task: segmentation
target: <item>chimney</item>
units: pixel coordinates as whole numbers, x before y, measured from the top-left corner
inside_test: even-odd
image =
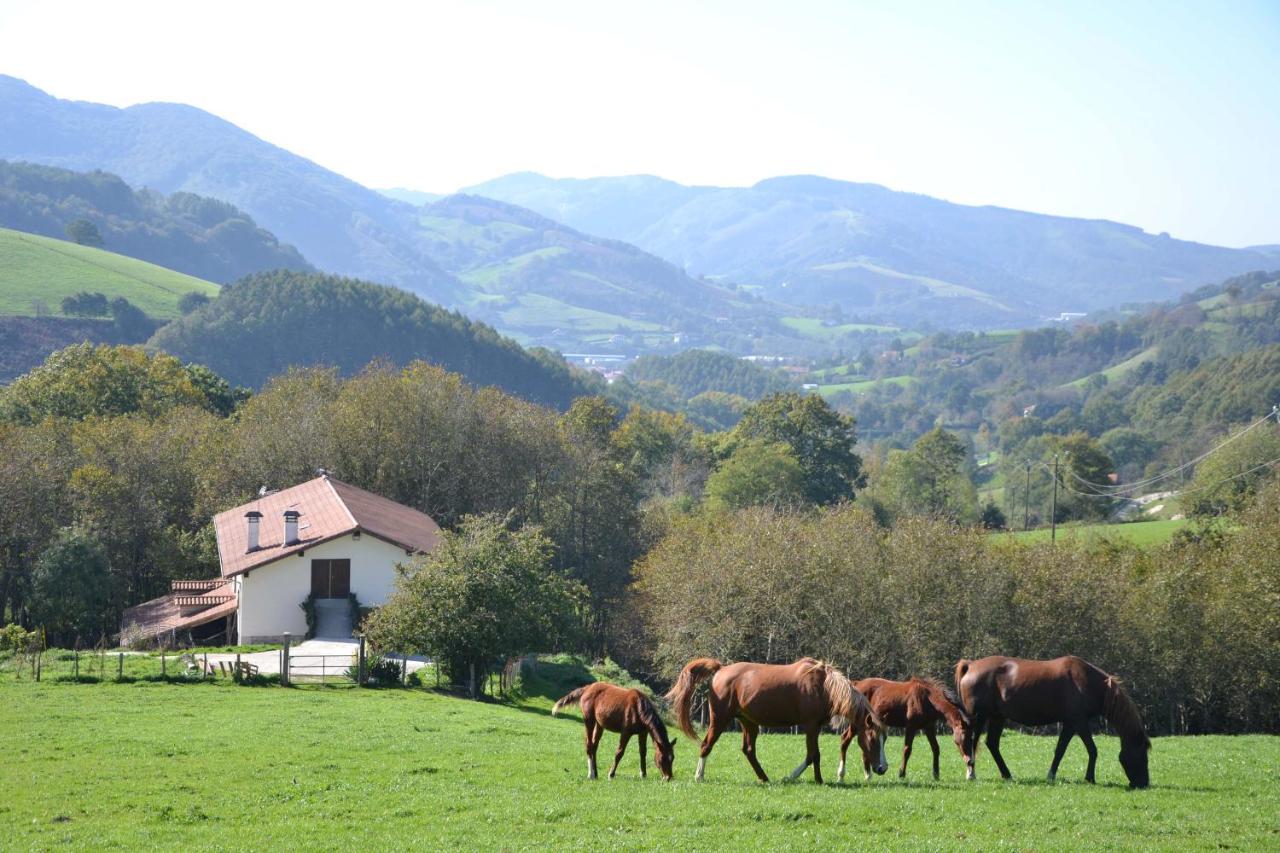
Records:
[[[246,553],[256,551],[259,547],[259,537],[260,521],[262,514],[257,511],[250,511],[245,514],[247,525],[247,544]]]
[[[298,543],[298,520],[300,516],[299,512],[295,510],[288,510],[284,512],[284,545],[293,545]]]

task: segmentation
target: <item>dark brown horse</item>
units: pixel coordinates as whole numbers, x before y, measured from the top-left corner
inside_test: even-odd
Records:
[[[886,726],[902,727],[905,731],[903,754],[899,777],[904,779],[915,735],[921,731],[929,741],[933,755],[933,777],[939,779],[939,748],[935,733],[936,724],[943,721],[952,729],[954,741],[966,764],[968,778],[973,778],[974,768],[972,728],[967,714],[952,693],[935,680],[921,677],[914,677],[904,682],[875,678],[864,679],[854,683],[854,687],[867,698],[874,712]],[[841,738],[841,759],[839,775],[843,780],[846,750],[854,735],[850,729]],[[864,751],[864,775],[868,780],[873,768]],[[875,772],[883,773],[885,768],[882,764]]]
[[[585,737],[589,780],[597,778],[596,752],[604,731],[618,732],[620,739],[613,765],[607,776],[613,779],[632,735],[638,735],[641,777],[647,776],[646,758],[647,738],[653,737],[657,766],[664,779],[671,780],[675,740],[668,737],[666,728],[651,700],[638,690],[624,688],[602,682],[597,682],[574,690],[557,701],[551,710],[554,716],[565,706],[580,705],[585,726]]]
[[[1149,786],[1148,755],[1150,744],[1138,709],[1122,686],[1120,679],[1073,655],[1044,661],[995,656],[974,661],[960,660],[954,676],[964,706],[973,721],[975,741],[986,727],[986,741],[1003,779],[1012,778],[998,747],[1006,720],[1033,727],[1060,722],[1061,730],[1048,778],[1052,782],[1072,736],[1079,736],[1089,754],[1085,780],[1094,783],[1097,751],[1089,728],[1093,717],[1104,716],[1122,739],[1119,759],[1133,789]]]
[[[860,743],[864,750],[873,747],[883,728],[864,697],[854,689],[848,679],[834,667],[807,657],[787,666],[741,662],[728,665],[703,657],[687,663],[667,697],[676,711],[680,727],[691,739],[696,737],[690,714],[694,689],[701,680],[712,676],[708,701],[709,725],[701,744],[695,779],[703,779],[706,759],[720,736],[736,718],[743,728],[743,752],[761,782],[769,781],[756,756],[755,744],[761,727],[803,727],[807,740],[806,759],[789,775],[792,781],[812,765],[815,782],[822,783],[818,742],[822,726],[834,718],[841,718],[861,734]]]

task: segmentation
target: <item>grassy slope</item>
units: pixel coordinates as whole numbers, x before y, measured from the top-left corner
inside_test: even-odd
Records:
[[[843,391],[848,391],[856,394],[863,393],[880,384],[901,386],[905,387],[918,381],[915,376],[906,375],[885,378],[834,384],[821,384],[817,390],[819,394],[824,395],[834,394]]]
[[[1119,524],[1101,524],[1069,527],[1059,526],[1057,533],[1059,539],[1088,537],[1122,539],[1143,546],[1160,544],[1170,539],[1174,533],[1188,523],[1186,519],[1145,521]],[[1011,534],[1025,542],[1049,541],[1051,533],[1050,529],[1045,528]]]
[[[123,296],[151,317],[169,320],[179,315],[177,303],[187,292],[198,291],[214,297],[220,288],[215,284],[139,260],[73,243],[0,228],[0,314],[32,315],[32,300],[41,299],[53,313],[59,313],[62,299],[79,291],[100,292],[111,298]]]
[[[474,703],[421,691],[251,688],[219,685],[4,683],[0,703],[0,833],[6,847],[245,849],[456,847],[493,849],[643,848],[677,845],[683,849],[772,849],[800,845],[808,849],[934,849],[953,846],[1076,849],[1104,846],[1208,848],[1224,842],[1247,849],[1274,846],[1280,822],[1280,738],[1262,736],[1159,739],[1152,754],[1153,789],[1141,793],[1125,790],[1114,738],[1099,737],[1099,786],[1081,784],[1085,753],[1073,742],[1054,787],[1042,782],[1054,746],[1052,738],[1007,735],[1004,752],[1017,780],[999,782],[987,753],[979,754],[979,782],[964,783],[960,760],[944,737],[943,782],[927,779],[927,748],[916,749],[908,783],[889,776],[846,785],[756,784],[732,734],[723,738],[709,761],[707,783],[690,782],[693,751],[683,737],[677,747],[676,782],[639,781],[634,744],[616,781],[586,782],[579,722],[547,716],[547,696],[522,707]],[[760,761],[777,777],[790,770],[803,750],[801,737],[773,734],[760,738]],[[827,775],[833,775],[837,750],[834,735],[822,742]],[[599,752],[606,766],[617,738],[609,734]]]

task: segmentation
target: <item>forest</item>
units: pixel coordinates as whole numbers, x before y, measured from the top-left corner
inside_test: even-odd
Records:
[[[305,271],[313,268],[294,247],[280,242],[272,233],[258,226],[248,214],[225,202],[187,192],[176,192],[166,196],[146,189],[134,190],[119,177],[104,171],[78,172],[47,166],[0,160],[0,226],[96,246],[215,282],[227,283],[254,272],[282,268]]]
[[[83,345],[63,350],[0,393],[0,589],[4,621],[44,630],[50,643],[92,645],[117,633],[122,609],[166,590],[170,579],[206,577],[218,570],[209,517],[257,492],[310,479],[317,468],[430,514],[457,540],[415,568],[448,579],[487,554],[512,554],[509,580],[494,589],[548,595],[564,618],[506,638],[528,651],[571,650],[613,657],[646,678],[661,679],[691,653],[779,661],[807,653],[828,657],[854,673],[943,675],[959,655],[1079,653],[1129,679],[1155,731],[1275,730],[1280,655],[1276,523],[1280,488],[1268,467],[1166,545],[1145,549],[1105,541],[1028,545],[991,531],[956,506],[951,471],[971,464],[964,441],[939,428],[920,438],[895,465],[878,466],[861,455],[857,423],[815,395],[777,392],[750,404],[732,429],[704,432],[683,416],[583,395],[562,411],[530,402],[421,361],[401,367],[376,362],[350,377],[335,368],[292,369],[271,378],[257,392],[234,387],[210,369],[136,347]],[[407,641],[446,660],[456,638],[406,629],[390,604],[371,635]],[[457,602],[475,602],[473,585],[453,583]],[[1255,432],[1270,442],[1280,428],[1269,421]]]

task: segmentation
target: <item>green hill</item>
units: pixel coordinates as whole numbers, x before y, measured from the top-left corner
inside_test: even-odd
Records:
[[[571,372],[563,360],[544,351],[527,351],[490,327],[421,300],[404,290],[336,276],[279,271],[252,276],[224,288],[216,300],[159,330],[149,343],[186,361],[206,365],[235,384],[258,386],[291,366],[332,365],[348,376],[383,358],[399,365],[422,359],[458,373],[477,386],[494,385],[529,400],[564,408],[577,396],[591,392],[583,380]]]
[[[258,226],[247,213],[226,202],[184,191],[165,195],[148,188],[134,189],[118,176],[102,171],[81,172],[29,163],[0,161],[0,227],[61,239],[74,223],[87,223],[98,232],[99,242],[76,240],[216,283],[228,283],[255,272],[283,268],[299,270],[313,269],[294,247],[280,242],[274,234]]]
[[[0,228],[0,315],[34,316],[44,313],[59,314],[61,299],[81,291],[99,292],[111,299],[122,297],[155,319],[171,319],[179,316],[178,301],[185,293],[200,292],[214,298],[220,290],[215,284],[143,261],[69,242]]]

